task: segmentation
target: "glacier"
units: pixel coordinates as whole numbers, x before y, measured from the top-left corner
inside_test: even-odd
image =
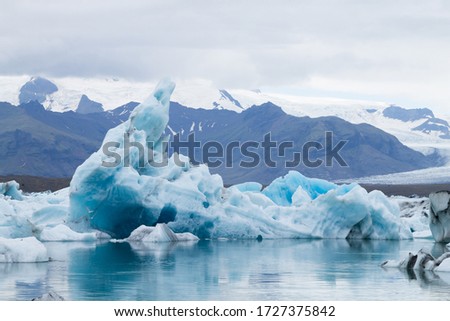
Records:
[[[175,154],[165,159],[164,148],[168,138],[163,135],[169,119],[169,101],[176,84],[168,80],[162,80],[148,99],[136,107],[127,121],[110,130],[106,135],[101,148],[90,156],[76,171],[68,188],[52,193],[22,193],[17,182],[0,183],[0,261],[16,262],[45,260],[44,243],[55,241],[74,241],[93,242],[110,239],[138,243],[193,241],[200,239],[243,239],[308,238],[412,239],[411,229],[400,217],[399,204],[378,191],[368,192],[358,184],[339,185],[320,179],[309,178],[293,170],[264,188],[260,183],[250,182],[225,188],[221,176],[210,173],[206,165],[193,166],[186,156]],[[146,146],[150,153],[142,153],[138,146]],[[17,253],[12,250],[17,246]]]

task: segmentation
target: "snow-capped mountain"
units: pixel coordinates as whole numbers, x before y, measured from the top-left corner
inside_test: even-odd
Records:
[[[150,82],[139,82],[113,78],[52,78],[51,81],[57,88],[57,90],[45,95],[45,100],[39,102],[43,104],[46,109],[51,111],[62,112],[71,110],[75,111],[80,102],[83,95],[87,97],[92,101],[102,104],[104,110],[112,110],[133,101],[141,102],[148,96],[155,84]],[[212,83],[204,80],[197,80],[185,81],[181,80],[177,82],[177,87],[171,100],[193,108],[216,109],[226,109],[238,112],[243,110],[238,101],[233,101],[233,97],[225,90],[221,90],[214,87]],[[45,78],[40,77],[18,76],[0,76],[0,101],[8,102],[14,105],[26,102],[19,100],[20,94],[26,84],[32,84]]]
[[[331,98],[294,96],[275,94],[267,94],[241,90],[229,90],[233,97],[239,101],[244,108],[248,108],[252,104],[260,104],[269,101],[279,106],[288,114],[295,116],[307,116],[312,117],[335,116],[354,124],[367,123],[395,136],[405,145],[422,153],[428,155],[438,152],[442,156],[450,159],[450,125],[446,119],[450,119],[448,116],[436,117],[432,111],[426,108],[418,109],[408,109],[382,102],[377,102]]]
[[[429,109],[405,109],[386,102],[379,102],[331,98],[296,96],[262,92],[258,90],[226,89],[217,89],[211,81],[197,79],[188,81],[182,80],[177,81],[177,87],[172,97],[172,101],[191,108],[214,109],[224,109],[234,111],[239,113],[255,105],[260,105],[269,102],[281,107],[288,115],[316,117],[327,116],[335,116],[354,124],[368,123],[385,131],[395,136],[405,145],[426,155],[437,153],[442,156],[450,159],[450,127],[447,121],[450,117],[441,115],[437,116]],[[17,105],[33,98],[42,103],[47,110],[62,112],[72,110],[87,113],[91,107],[92,111],[111,110],[133,101],[138,102],[143,101],[155,84],[148,82],[141,82],[112,78],[53,78],[49,81],[56,87],[54,89],[44,78],[24,76],[0,76],[0,101],[5,101]]]

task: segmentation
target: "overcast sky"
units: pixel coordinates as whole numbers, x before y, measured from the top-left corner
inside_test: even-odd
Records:
[[[438,110],[450,110],[450,1],[393,1],[389,0],[365,1],[312,1],[194,1],[148,0],[136,1],[56,0],[44,1],[0,0],[0,75],[26,74],[50,76],[113,76],[139,80],[155,80],[164,76],[187,79],[192,78],[203,78],[211,80],[220,88],[262,88],[267,90],[311,95],[374,99],[402,104],[406,107],[428,106]]]

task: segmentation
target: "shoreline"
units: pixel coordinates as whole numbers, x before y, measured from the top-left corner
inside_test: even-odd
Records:
[[[359,184],[363,187],[369,192],[374,190],[378,190],[382,191],[385,195],[390,196],[404,196],[409,197],[411,196],[428,197],[430,193],[445,190],[450,190],[450,183],[445,184],[403,184],[395,185],[385,184]]]
[[[444,190],[450,190],[450,183],[441,184],[400,184],[396,185],[388,184],[359,184],[369,192],[375,190],[379,190],[388,196],[404,196],[409,197],[414,195],[422,197],[427,197],[432,192]],[[56,191],[68,187],[72,178],[51,178],[31,176],[13,175],[7,175],[5,176],[0,176],[0,182],[5,182],[13,180],[18,182],[23,192],[31,193],[34,192]],[[231,185],[225,185],[225,187],[229,187]]]

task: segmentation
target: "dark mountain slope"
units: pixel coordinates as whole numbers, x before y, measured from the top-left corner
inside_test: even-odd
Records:
[[[438,165],[438,160],[425,156],[402,145],[395,137],[367,124],[355,125],[335,117],[310,118],[306,117],[296,117],[285,114],[280,108],[270,103],[253,107],[240,113],[224,110],[207,110],[187,108],[176,103],[171,103],[170,120],[167,133],[173,137],[177,132],[181,140],[187,140],[189,134],[194,132],[196,140],[203,144],[209,141],[215,141],[225,147],[231,142],[238,144],[251,141],[259,144],[259,148],[249,148],[263,160],[263,149],[261,145],[266,135],[270,133],[272,141],[278,144],[292,142],[292,148],[286,149],[284,156],[272,148],[271,159],[278,164],[274,167],[268,166],[262,161],[251,167],[240,166],[241,161],[250,161],[247,157],[234,148],[230,169],[225,164],[210,171],[222,174],[227,184],[248,181],[258,181],[264,184],[287,172],[286,162],[294,159],[294,153],[303,152],[302,147],[309,142],[316,142],[307,160],[313,161],[320,160],[325,161],[326,132],[330,132],[334,142],[328,142],[332,148],[341,141],[346,141],[339,154],[348,166],[340,166],[335,158],[330,167],[324,163],[315,168],[301,164],[292,168],[300,171],[307,175],[329,179],[338,179],[411,170]],[[107,130],[126,120],[137,103],[131,102],[112,111],[84,114],[72,112],[56,113],[45,110],[39,103],[33,101],[16,107],[6,103],[0,103],[0,175],[26,175],[52,177],[70,177],[78,166],[93,152],[99,148]],[[203,161],[202,149],[197,149],[194,156],[197,161]],[[317,150],[317,143],[325,148]]]
[[[322,160],[323,164],[316,168],[302,164],[294,168],[309,176],[331,179],[390,173],[434,166],[437,161],[411,149],[403,145],[395,137],[367,124],[355,125],[336,117],[322,117],[318,118],[296,117],[285,114],[279,107],[269,103],[259,106],[255,106],[239,114],[223,110],[191,110],[177,104],[172,104],[170,126],[173,131],[180,133],[182,140],[186,140],[193,127],[196,139],[202,142],[209,141],[217,141],[224,145],[233,141],[241,142],[252,141],[262,143],[266,134],[270,132],[272,140],[280,144],[284,142],[292,142],[294,147],[286,152],[284,157],[272,152],[271,159],[279,164],[276,168],[269,167],[261,161],[255,168],[244,168],[238,165],[242,159],[236,152],[232,168],[221,167],[211,170],[223,175],[229,183],[233,183],[254,180],[266,183],[288,171],[285,166],[286,160],[294,159],[293,152],[303,152],[303,146],[309,142],[316,142],[326,147],[326,132],[331,132],[333,140],[332,147],[336,146],[339,141],[347,141],[339,154],[348,166],[341,166],[334,159],[331,166],[326,166],[325,147],[322,151],[311,148],[310,161]],[[202,154],[199,149],[196,154],[196,160],[202,160]],[[262,147],[256,150],[262,159]]]

